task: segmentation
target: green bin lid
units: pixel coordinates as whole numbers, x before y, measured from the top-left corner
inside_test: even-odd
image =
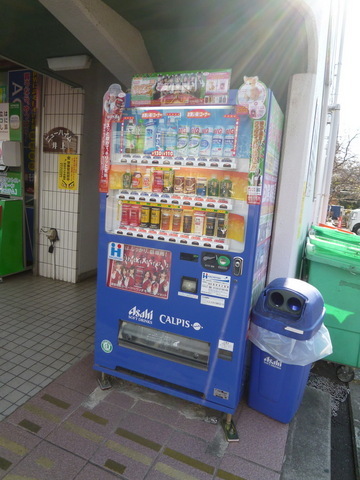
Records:
[[[326,241],[327,245],[322,244],[319,247],[318,239],[312,239],[308,238],[305,251],[305,255],[308,260],[331,266],[348,271],[356,275],[360,275],[360,249],[357,249],[359,253],[351,252],[347,252],[338,248],[334,248],[334,244]]]
[[[316,237],[325,239],[329,241],[333,241],[337,243],[344,244],[352,244],[360,248],[360,236],[357,235],[351,232],[346,232],[333,228],[323,227],[316,225],[312,225],[311,228],[310,233],[313,233]]]

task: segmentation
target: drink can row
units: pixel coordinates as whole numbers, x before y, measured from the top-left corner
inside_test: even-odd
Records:
[[[208,212],[201,210],[189,210],[173,209],[155,206],[141,205],[135,205],[123,203],[122,205],[120,226],[142,227],[177,232],[181,232],[190,234],[212,236],[210,237],[226,238],[227,232],[228,215],[226,213],[214,212]]]

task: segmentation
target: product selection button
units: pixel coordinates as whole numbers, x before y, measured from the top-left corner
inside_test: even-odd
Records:
[[[230,257],[224,255],[220,255],[217,259],[219,265],[223,267],[227,267],[229,266],[231,261]]]

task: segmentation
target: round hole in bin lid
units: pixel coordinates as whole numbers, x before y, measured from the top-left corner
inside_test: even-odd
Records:
[[[273,292],[270,297],[271,302],[274,306],[279,307],[281,307],[282,306],[284,302],[284,298],[282,294],[279,292]]]
[[[287,302],[287,305],[291,312],[295,314],[300,314],[303,306],[303,302],[298,298],[294,297],[290,297]]]

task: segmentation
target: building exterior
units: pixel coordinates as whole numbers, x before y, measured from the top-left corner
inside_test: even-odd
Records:
[[[325,220],[334,142],[338,123],[337,88],[340,70],[343,26],[345,13],[342,0],[276,0],[271,2],[238,0],[199,2],[182,1],[166,2],[116,2],[112,0],[39,0],[21,10],[7,0],[4,9],[4,22],[7,26],[0,35],[0,55],[16,64],[7,70],[22,68],[37,72],[37,90],[34,176],[34,228],[33,269],[36,274],[70,282],[77,282],[96,271],[98,223],[98,181],[102,98],[110,83],[120,83],[125,91],[129,88],[132,76],[137,73],[199,69],[232,68],[232,88],[239,88],[245,75],[256,75],[273,90],[285,115],[285,127],[269,275],[269,280],[282,276],[299,277],[304,242],[310,223]],[[67,129],[60,134],[69,141],[69,134],[77,143],[72,152],[77,163],[75,188],[62,188],[59,184],[59,151],[49,145],[49,141],[60,129]],[[46,58],[71,56],[85,53],[93,58],[88,69],[50,70]],[[57,230],[59,238],[51,254],[46,232],[50,227]],[[35,28],[40,41],[33,43]]]

